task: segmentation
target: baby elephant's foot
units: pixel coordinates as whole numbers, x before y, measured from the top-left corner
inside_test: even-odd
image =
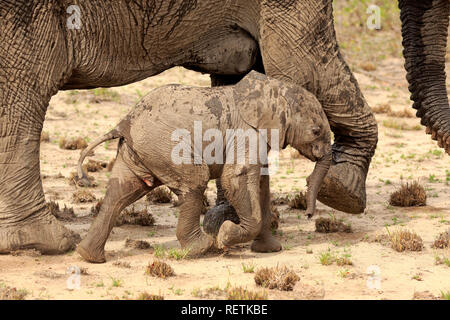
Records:
[[[280,242],[271,234],[267,232],[262,235],[259,235],[258,238],[253,241],[251,248],[252,251],[261,253],[276,252],[281,251],[282,247]]]
[[[92,263],[102,263],[106,262],[105,254],[104,252],[104,248],[95,248],[91,245],[85,240],[83,240],[76,248],[76,252],[85,260]]]
[[[214,243],[214,239],[210,236],[204,233],[203,233],[196,239],[183,244],[181,248],[188,250],[188,257],[195,258],[203,255],[210,250]]]
[[[221,226],[217,236],[217,244],[218,248],[222,249],[222,248],[234,245],[241,242],[246,242],[241,240],[242,238],[242,228],[238,225],[228,220],[223,222],[222,226]]]

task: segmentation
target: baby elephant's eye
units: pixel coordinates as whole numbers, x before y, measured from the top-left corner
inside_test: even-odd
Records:
[[[316,126],[312,128],[312,132],[314,136],[319,136],[321,132],[321,128],[318,126]]]

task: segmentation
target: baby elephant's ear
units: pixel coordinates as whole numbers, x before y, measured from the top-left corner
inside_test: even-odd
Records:
[[[286,120],[287,116],[286,111],[286,105],[278,105],[268,103],[268,99],[260,99],[249,99],[241,104],[238,108],[241,117],[245,122],[256,130],[267,129],[268,139],[267,143],[273,147],[271,143],[273,130],[279,130],[277,135],[283,146],[287,127]]]

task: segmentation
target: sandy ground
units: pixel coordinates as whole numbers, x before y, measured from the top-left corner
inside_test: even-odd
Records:
[[[441,291],[450,291],[450,266],[435,264],[435,255],[450,257],[449,251],[431,249],[431,245],[437,235],[450,227],[449,168],[450,160],[424,132],[415,128],[420,122],[415,118],[399,118],[376,113],[379,126],[379,144],[369,172],[367,183],[368,205],[364,215],[351,215],[335,211],[319,203],[317,217],[327,217],[331,214],[351,224],[354,233],[319,234],[315,232],[314,221],[308,221],[303,215],[304,211],[290,209],[287,205],[277,207],[282,216],[277,236],[285,247],[281,253],[261,254],[251,252],[248,244],[234,248],[226,254],[213,254],[201,259],[163,259],[175,269],[176,276],[164,280],[144,274],[146,266],[156,258],[153,250],[136,250],[123,247],[126,237],[142,240],[168,248],[180,248],[175,236],[177,209],[170,204],[149,206],[157,222],[152,227],[126,226],[115,228],[106,246],[108,263],[98,265],[86,263],[74,252],[59,256],[7,255],[0,256],[0,284],[27,290],[27,299],[134,299],[144,292],[163,295],[167,299],[224,299],[223,289],[237,285],[258,291],[263,290],[255,285],[254,274],[244,273],[242,264],[254,267],[255,271],[262,267],[287,266],[295,271],[301,279],[292,291],[266,290],[269,299],[412,299],[415,293],[429,291],[427,297],[441,297]],[[92,204],[74,204],[72,198],[76,188],[68,183],[67,177],[76,169],[79,151],[61,150],[58,145],[60,138],[82,136],[92,140],[110,129],[130,110],[140,97],[151,89],[169,83],[179,83],[206,86],[210,84],[209,77],[177,67],[160,75],[132,85],[105,90],[61,92],[52,99],[43,130],[50,134],[50,142],[41,144],[41,163],[46,198],[74,208],[77,216],[89,215]],[[356,73],[357,78],[371,107],[388,104],[397,112],[411,105],[401,59],[385,59],[375,71]],[[306,189],[305,177],[312,172],[313,164],[306,159],[294,157],[289,149],[282,153],[279,172],[271,178],[272,193],[292,194]],[[401,183],[416,180],[424,185],[428,194],[427,206],[418,208],[396,208],[388,205],[389,196]],[[386,224],[391,232],[399,227],[415,231],[424,241],[424,251],[398,253],[385,244],[374,241],[378,236],[386,234]],[[68,290],[66,270],[71,266],[87,269],[87,275],[82,274],[80,290]],[[352,266],[322,265],[319,256],[328,250],[335,255],[346,255],[353,262]],[[105,170],[92,174],[99,186],[91,190],[98,199],[104,196],[109,173]],[[107,161],[115,157],[116,143],[97,147],[93,159]],[[92,220],[87,218],[66,225],[84,236]],[[370,267],[376,265],[380,272],[380,287],[372,289],[367,284],[372,275]],[[215,187],[212,181],[207,191],[210,202],[215,200]],[[129,263],[129,268],[117,266],[117,262]],[[404,129],[391,128],[403,124]]]

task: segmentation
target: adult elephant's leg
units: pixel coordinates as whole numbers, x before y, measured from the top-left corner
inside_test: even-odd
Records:
[[[40,136],[47,107],[51,96],[56,93],[68,72],[67,51],[58,20],[50,16],[51,10],[42,6],[33,9],[33,2],[19,6],[15,3],[3,2],[0,5],[0,15],[2,19],[0,27],[0,194],[0,253],[7,253],[14,250],[33,248],[49,254],[62,253],[74,247],[77,236],[68,230],[50,214],[45,202],[40,173],[39,153],[40,149]],[[48,16],[43,16],[42,12],[48,12]],[[38,21],[33,21],[34,17],[40,17]],[[35,34],[38,29],[41,34]]]
[[[357,82],[350,70],[340,55],[333,23],[332,1],[298,0],[283,6],[274,1],[266,1],[262,8],[262,20],[260,28],[260,45],[266,74],[282,80],[296,82],[314,93],[322,104],[326,113],[335,136],[335,142],[333,146],[333,164],[322,186],[318,199],[322,202],[336,209],[351,213],[362,213],[366,205],[365,182],[369,165],[377,144],[377,125],[374,117],[362,94]]]
[[[86,260],[90,262],[99,263],[105,262],[104,246],[115,223],[116,219],[122,210],[142,197],[153,189],[145,185],[144,181],[137,176],[129,169],[128,164],[123,161],[124,151],[122,147],[114,165],[108,185],[107,192],[100,210],[99,214],[93,222],[87,235],[77,247],[77,252]]]

